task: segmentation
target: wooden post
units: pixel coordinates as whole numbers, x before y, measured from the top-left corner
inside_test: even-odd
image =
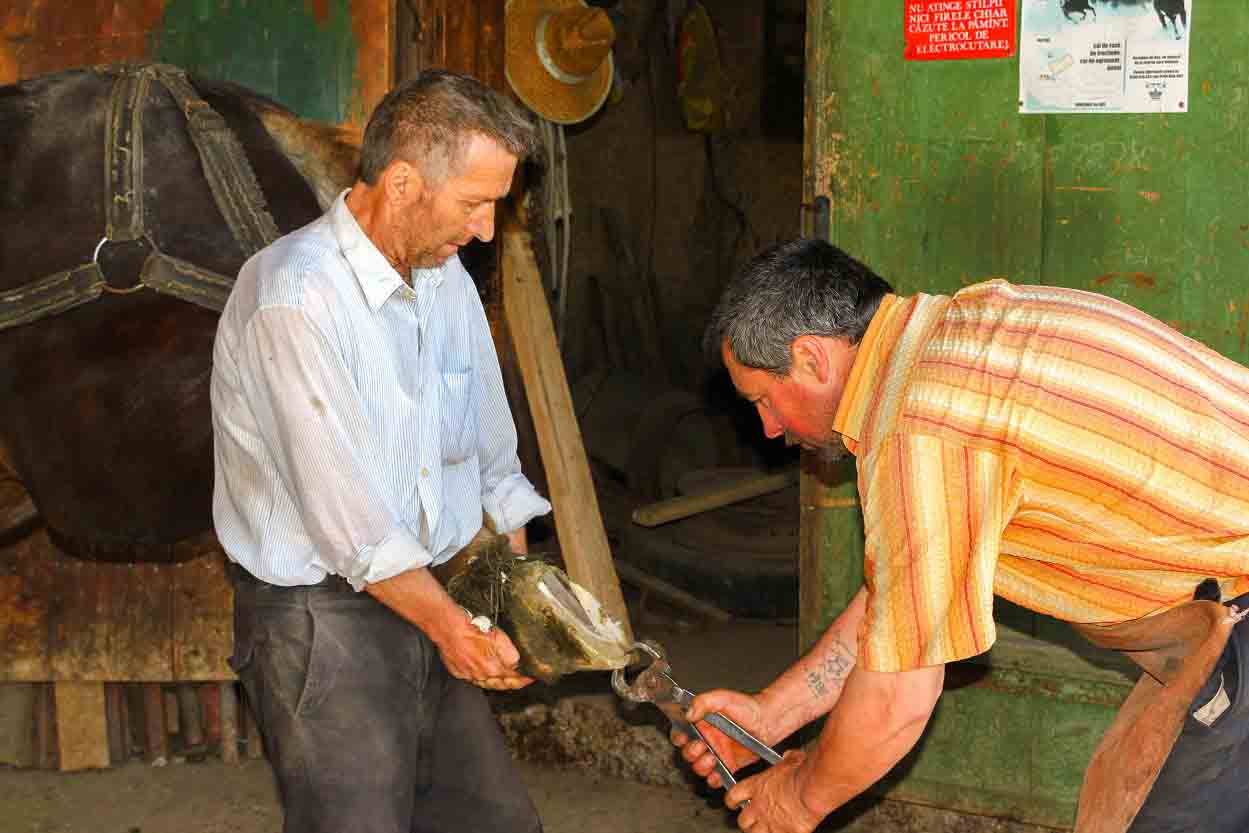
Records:
[[[227,764],[238,764],[240,759],[239,748],[239,704],[235,684],[231,682],[225,682],[217,685],[219,693],[218,704],[221,750],[222,761]]]
[[[549,485],[561,551],[569,577],[596,597],[607,613],[620,623],[630,641],[632,632],[602,520],[584,447],[529,233],[509,207],[515,204],[510,202],[500,209],[504,314],[513,337]]]
[[[143,686],[144,699],[145,753],[146,762],[154,766],[164,766],[168,761],[168,742],[164,712],[164,696],[161,684],[150,683]]]
[[[93,768],[107,768],[109,764],[109,742],[106,721],[104,687],[102,683],[54,683],[54,693],[56,705],[58,745],[61,772]]]
[[[221,704],[220,699],[223,686],[217,683],[203,683],[195,685],[200,705],[203,725],[204,741],[208,748],[214,748],[220,743],[221,737]]]
[[[36,748],[34,726],[40,701],[36,684],[0,684],[0,765],[8,765],[23,768],[34,766],[36,762]]]
[[[198,684],[184,683],[176,687],[177,708],[182,739],[182,751],[187,754],[198,754],[202,752],[204,741],[203,719],[199,700],[196,690]]]
[[[128,760],[130,748],[129,741],[128,712],[123,685],[118,683],[106,683],[105,688],[106,713],[110,764],[115,766],[123,764]]]
[[[55,700],[52,683],[38,684],[36,710],[35,742],[36,748],[37,765],[44,769],[53,769],[57,768],[58,746]]]

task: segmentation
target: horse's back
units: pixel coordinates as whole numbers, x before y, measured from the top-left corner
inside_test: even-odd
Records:
[[[211,527],[212,445],[208,389],[216,311],[136,285],[138,273],[157,255],[231,281],[248,253],[218,206],[187,117],[200,105],[181,100],[157,78],[126,67],[72,70],[0,88],[0,265],[0,463],[7,461],[64,547],[84,557],[158,561],[171,559],[174,545]],[[221,116],[242,149],[278,232],[293,230],[321,213],[312,190],[269,136],[255,111],[257,103],[276,105],[233,85],[190,79],[195,97]],[[27,323],[12,325],[23,301],[95,261],[107,285],[101,296]]]

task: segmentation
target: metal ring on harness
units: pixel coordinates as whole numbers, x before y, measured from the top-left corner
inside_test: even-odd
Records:
[[[123,288],[117,288],[113,287],[105,281],[99,286],[103,294],[124,295],[128,295],[149,288],[141,281],[134,286]],[[105,234],[97,244],[93,252],[91,263],[100,271],[100,266],[98,258],[100,252],[105,244],[112,241]],[[102,276],[102,269],[100,272]]]
[[[109,242],[109,239],[106,234],[98,243],[94,249],[91,261],[94,265],[99,266],[98,256],[105,243]]]

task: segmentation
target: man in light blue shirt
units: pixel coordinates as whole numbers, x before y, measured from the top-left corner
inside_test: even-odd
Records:
[[[487,322],[475,286],[456,255],[459,246],[493,237],[494,203],[508,193],[515,167],[536,146],[535,126],[520,108],[470,78],[430,71],[391,92],[373,113],[365,132],[358,180],[320,219],[270,245],[245,263],[220,321],[211,384],[216,464],[213,520],[236,582],[235,666],[256,715],[280,786],[287,832],[531,831],[541,827],[480,689],[515,689],[532,681],[516,672],[517,650],[502,630],[479,631],[427,569],[448,560],[480,530],[484,515],[524,553],[526,521],[551,510],[519,470],[515,432]]]

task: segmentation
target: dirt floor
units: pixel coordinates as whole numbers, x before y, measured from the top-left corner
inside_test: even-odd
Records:
[[[281,829],[281,816],[267,763],[260,759],[229,767],[212,759],[202,764],[174,764],[158,769],[137,762],[111,770],[71,774],[30,771],[0,771],[0,829],[8,833],[272,833]],[[701,795],[694,788],[648,785],[583,771],[522,762],[522,771],[549,833],[719,833],[736,829],[727,813],[714,797]],[[829,821],[821,830],[860,833],[1042,833],[1042,829],[950,813],[902,803],[864,801]]]
[[[621,709],[604,674],[575,677],[553,688],[532,687],[523,697],[502,694],[494,703],[549,833],[707,833],[736,830],[732,815],[722,807],[720,794],[688,778],[662,733],[663,720],[647,706]],[[64,774],[48,771],[0,769],[0,830],[4,833],[270,833],[281,829],[281,815],[268,765],[264,760],[246,760],[239,766],[227,766],[214,756],[201,763],[176,762],[157,768],[136,761],[109,770]],[[678,681],[695,690],[724,685],[747,690],[760,688],[791,661],[796,653],[794,628],[771,624],[737,624],[712,628],[637,626],[640,636],[657,639],[668,649]],[[1044,833],[1042,828],[959,814],[899,802],[865,799],[848,807],[825,823],[821,830],[866,833]]]

